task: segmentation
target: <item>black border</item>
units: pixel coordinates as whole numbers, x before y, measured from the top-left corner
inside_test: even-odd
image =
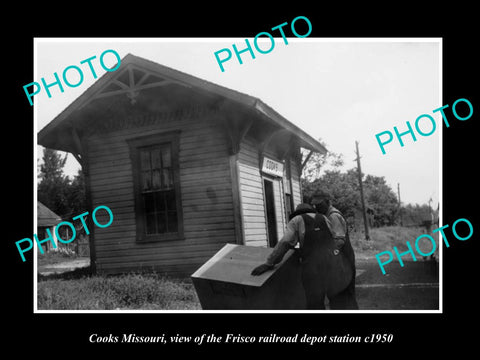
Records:
[[[254,356],[264,354],[254,352],[259,346],[225,344],[166,346],[134,344],[90,344],[88,338],[91,333],[106,334],[135,333],[139,335],[174,334],[193,335],[214,333],[219,336],[229,333],[251,335],[306,333],[313,335],[392,333],[395,339],[391,344],[312,346],[275,344],[262,347],[270,353],[292,349],[319,354],[331,351],[337,354],[340,348],[353,351],[366,350],[365,354],[393,355],[393,349],[412,355],[418,351],[432,355],[444,349],[460,347],[464,352],[475,345],[475,323],[469,324],[476,311],[476,260],[478,252],[478,215],[473,209],[476,186],[475,126],[480,111],[478,95],[478,66],[475,7],[458,3],[426,8],[401,3],[369,8],[362,3],[353,7],[343,2],[336,10],[314,2],[302,8],[289,4],[266,4],[263,12],[244,3],[212,5],[199,4],[199,10],[186,5],[179,11],[161,4],[109,4],[105,10],[75,7],[64,13],[59,9],[34,9],[32,4],[21,13],[10,7],[13,19],[5,24],[12,27],[4,31],[7,36],[4,70],[7,74],[4,129],[14,140],[4,150],[4,186],[8,191],[5,228],[4,256],[7,260],[5,292],[7,322],[5,344],[18,352],[27,346],[34,351],[34,356],[47,355],[60,348],[71,350],[65,355],[86,353],[95,356],[97,351],[122,352],[129,350],[152,350],[156,356],[165,356],[167,350],[174,350],[176,355],[193,350],[199,353],[214,351],[228,355],[245,351]],[[468,98],[474,107],[474,116],[466,122],[454,121],[443,133],[443,224],[450,224],[459,218],[469,218],[475,229],[473,237],[468,242],[453,241],[450,248],[444,248],[444,314],[436,314],[133,314],[33,314],[33,261],[31,253],[22,264],[14,242],[25,237],[31,237],[33,228],[33,169],[36,164],[33,155],[33,112],[26,101],[22,86],[33,81],[33,37],[235,37],[250,38],[260,32],[300,15],[308,17],[313,25],[312,37],[443,37],[443,104],[451,104],[459,98]]]

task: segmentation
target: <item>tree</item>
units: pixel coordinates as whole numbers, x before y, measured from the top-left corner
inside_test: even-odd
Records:
[[[69,179],[63,173],[63,168],[67,159],[67,155],[63,158],[57,151],[46,148],[43,151],[43,164],[40,165],[39,181],[37,189],[37,199],[58,215],[63,216],[71,211],[68,202],[66,194],[66,189],[69,184]]]
[[[322,170],[326,172],[326,168],[330,168],[334,170],[344,165],[343,156],[344,155],[333,152],[328,152],[325,154],[320,154],[314,151],[311,155],[307,162],[302,171],[302,178],[309,182],[312,182],[317,179],[321,176]],[[309,151],[304,150],[303,154],[305,158],[308,156]],[[319,138],[318,141],[325,147],[327,147],[325,143]]]
[[[386,182],[384,177],[380,177],[371,175],[367,175],[364,180],[365,198],[367,205],[373,211],[374,219],[374,226],[389,226],[394,225],[398,214],[398,200],[394,192]]]
[[[343,172],[338,169],[343,165],[342,154],[329,153],[324,155],[312,154],[308,160],[303,170],[301,179],[303,192],[303,201],[309,203],[314,193],[318,190],[326,191],[331,195],[333,204],[346,216],[358,220],[358,214],[361,210],[360,194],[357,168],[353,168]],[[361,173],[367,212],[375,227],[395,225],[399,214],[399,204],[396,194],[387,183],[383,176],[377,176]],[[401,208],[405,223],[420,224],[427,219],[431,218],[429,205],[408,205]]]
[[[87,207],[86,199],[85,186],[85,180],[84,175],[82,169],[79,169],[77,174],[66,188],[65,194],[71,213],[75,216],[85,212]]]
[[[67,154],[63,157],[57,151],[45,148],[43,152],[43,162],[39,167],[39,176],[38,174],[39,183],[37,188],[38,200],[64,219],[84,213],[86,209],[85,178],[81,168],[71,181],[68,176],[64,175],[63,171],[67,158]]]
[[[337,208],[347,217],[355,217],[355,213],[361,212],[361,205],[357,171],[356,167],[344,172],[337,170],[326,170],[321,177],[311,182],[302,178],[302,185],[304,198],[304,202],[310,202],[313,195],[317,190],[322,190],[327,192],[331,195],[333,204]],[[377,226],[394,225],[397,216],[398,206],[398,201],[395,194],[386,182],[384,177],[380,177],[371,175],[367,175],[363,181],[367,209],[373,213],[373,225]],[[364,176],[362,173],[362,180]]]
[[[332,196],[332,201],[339,210],[346,216],[353,216],[354,210],[360,207],[360,197],[358,189],[358,182],[356,173],[356,169],[352,169],[344,173],[343,173],[338,170],[326,170],[322,177],[310,182],[305,179],[302,179],[302,186],[304,198],[304,202],[310,202],[314,193],[318,190],[322,190],[327,192]]]
[[[438,212],[430,209],[429,205],[425,204],[421,205],[417,204],[413,205],[408,203],[406,206],[402,206],[403,220],[406,225],[421,225],[423,222],[431,220],[432,214],[433,213],[434,220],[438,218]]]
[[[58,178],[64,178],[63,172],[63,168],[65,164],[67,159],[67,154],[62,160],[62,156],[55,150],[47,148],[43,148],[43,164],[40,165],[40,171],[39,178],[42,180],[46,180]]]

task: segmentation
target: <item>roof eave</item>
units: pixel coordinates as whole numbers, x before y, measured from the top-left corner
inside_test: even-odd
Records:
[[[328,151],[320,142],[316,140],[301,129],[286,119],[270,107],[260,100],[258,98],[254,105],[255,110],[273,121],[277,124],[289,131],[293,133],[303,142],[302,147],[315,152],[325,155]]]
[[[295,134],[302,141],[302,146],[310,150],[323,154],[327,153],[327,149],[323,145],[257,98],[213,83],[151,61],[128,53],[121,61],[123,67],[132,63],[138,63],[152,71],[165,72],[168,76],[177,77],[187,85],[198,90],[210,92],[221,96],[229,100],[253,109],[267,119]],[[48,147],[51,145],[48,136],[61,125],[68,121],[69,117],[91,99],[111,78],[115,76],[115,72],[108,72],[103,75],[83,93],[58,115],[49,123],[39,131],[37,139],[39,144]],[[70,147],[66,144],[57,143],[56,145],[62,147],[62,150],[71,152],[74,147]]]

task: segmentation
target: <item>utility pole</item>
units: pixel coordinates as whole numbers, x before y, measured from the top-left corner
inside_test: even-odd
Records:
[[[365,239],[370,241],[368,226],[366,212],[364,197],[362,179],[362,174],[361,170],[360,157],[358,145],[358,141],[355,141],[356,147],[356,151],[357,159],[356,157],[357,164],[357,168],[359,183],[361,200],[363,217],[365,230]]]
[[[401,204],[400,191],[400,185],[398,182],[397,185],[398,199],[399,205],[399,209],[400,221],[400,225],[403,226],[403,220],[401,208]]]

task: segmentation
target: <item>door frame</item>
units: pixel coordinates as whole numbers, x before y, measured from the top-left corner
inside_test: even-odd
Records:
[[[278,243],[277,216],[276,212],[275,189],[274,183],[276,179],[266,176],[262,176],[262,184],[264,203],[265,221],[267,237],[267,245],[270,247],[274,247]],[[267,181],[271,187],[271,193],[272,195],[271,200],[273,207],[269,211],[268,209],[267,190],[265,185]],[[270,211],[270,216],[268,215]],[[271,223],[273,220],[273,224]]]

